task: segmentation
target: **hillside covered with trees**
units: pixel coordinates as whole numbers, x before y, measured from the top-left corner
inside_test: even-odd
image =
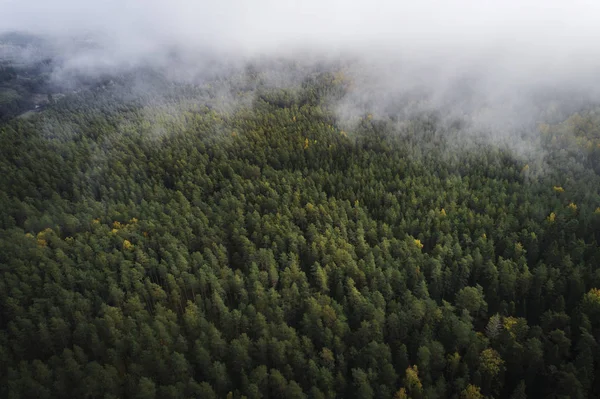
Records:
[[[161,102],[136,100],[126,92],[128,78],[110,85],[67,95],[29,118],[11,118],[0,126],[0,396],[7,398],[467,398],[600,398],[600,120],[596,109],[583,110],[559,123],[540,124],[535,139],[541,150],[534,159],[505,147],[462,136],[463,125],[445,123],[441,115],[427,111],[401,121],[364,114],[346,131],[333,106],[352,86],[341,73],[317,70],[289,88],[275,88],[261,83],[260,72],[231,77],[226,99],[216,83],[203,85],[163,84]],[[228,108],[228,97],[238,101]]]

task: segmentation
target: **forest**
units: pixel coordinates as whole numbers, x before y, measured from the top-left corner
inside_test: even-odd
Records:
[[[392,398],[397,399],[600,398],[600,108],[591,105],[556,121],[540,121],[530,139],[540,149],[534,157],[463,134],[464,126],[430,110],[400,120],[364,113],[348,128],[333,106],[352,89],[352,80],[336,69],[317,68],[286,88],[266,84],[260,71],[250,68],[240,74],[200,85],[162,81],[151,85],[161,92],[160,101],[132,95],[128,76],[51,101],[42,112],[16,119],[17,104],[0,121],[0,398]],[[15,71],[0,67],[1,84],[9,86]]]

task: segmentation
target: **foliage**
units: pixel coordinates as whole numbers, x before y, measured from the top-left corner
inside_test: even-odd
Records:
[[[73,93],[26,120],[17,118],[0,125],[0,397],[288,398],[372,398],[584,397],[599,397],[600,266],[600,181],[591,159],[557,149],[556,138],[570,134],[564,126],[546,125],[544,171],[536,170],[537,161],[522,159],[506,149],[484,144],[449,150],[449,140],[458,140],[432,114],[411,118],[399,125],[368,115],[353,130],[341,131],[330,101],[342,95],[348,84],[341,74],[319,71],[291,89],[272,89],[260,83],[260,77],[242,77],[230,90],[252,100],[223,108],[215,88],[183,85],[168,88],[161,102],[124,101],[123,87]],[[576,123],[596,135],[596,124]]]

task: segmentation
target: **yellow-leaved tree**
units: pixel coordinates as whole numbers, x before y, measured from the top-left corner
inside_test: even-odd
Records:
[[[504,362],[499,353],[495,349],[489,348],[482,351],[480,355],[480,362],[481,370],[486,374],[493,379],[500,374],[500,373],[504,368]]]
[[[485,396],[483,396],[480,391],[480,388],[474,385],[470,384],[461,392],[461,398],[464,399],[481,399]]]
[[[421,398],[423,389],[422,383],[418,375],[418,368],[415,364],[411,367],[408,367],[406,370],[405,384],[410,397],[416,399]]]

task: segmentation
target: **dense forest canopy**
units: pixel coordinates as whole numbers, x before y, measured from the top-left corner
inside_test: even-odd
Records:
[[[267,69],[260,63],[213,74],[202,82],[171,79],[162,71],[138,69],[116,76],[102,76],[78,91],[47,85],[52,60],[25,67],[5,63],[0,69],[0,396],[10,398],[338,398],[600,398],[600,110],[594,103],[566,112],[551,104],[540,110],[529,132],[493,142],[471,120],[421,105],[424,98],[413,91],[382,108],[366,101],[362,114],[348,106],[358,83],[339,65],[321,63],[308,69],[280,60]],[[48,99],[37,112],[22,114],[36,105],[29,99],[42,86]]]

